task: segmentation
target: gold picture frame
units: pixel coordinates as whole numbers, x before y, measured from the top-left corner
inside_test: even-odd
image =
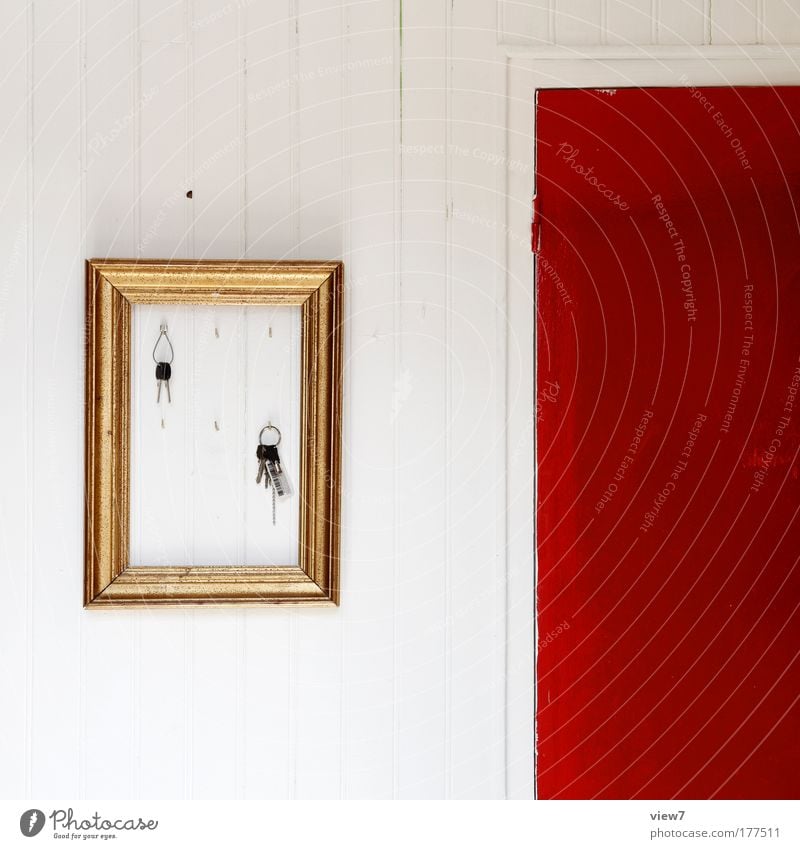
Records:
[[[343,264],[339,262],[122,260],[94,259],[87,261],[86,313],[85,542],[84,605],[90,607],[244,604],[339,605],[340,492],[342,389]],[[129,559],[130,496],[131,314],[132,304],[159,304],[300,305],[302,312],[299,566],[130,566]]]

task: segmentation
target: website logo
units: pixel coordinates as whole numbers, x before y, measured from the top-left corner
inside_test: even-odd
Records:
[[[24,836],[31,837],[38,835],[45,825],[45,815],[40,809],[31,809],[24,812],[20,818],[20,831]]]

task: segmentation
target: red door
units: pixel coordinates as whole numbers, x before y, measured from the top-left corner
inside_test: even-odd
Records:
[[[800,792],[800,487],[800,88],[686,88],[669,89],[549,90],[538,93],[534,243],[537,259],[537,529],[538,533],[537,784],[540,798],[797,798]]]

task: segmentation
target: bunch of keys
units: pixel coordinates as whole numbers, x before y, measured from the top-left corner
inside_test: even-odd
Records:
[[[160,332],[153,349],[153,359],[156,364],[156,369],[155,374],[158,386],[157,393],[157,403],[160,403],[162,385],[166,385],[168,403],[171,403],[170,383],[171,373],[171,363],[174,358],[174,350],[168,335],[167,323],[163,323],[160,327]],[[169,348],[169,360],[159,360],[157,354],[157,350],[163,337]]]
[[[291,495],[291,487],[288,478],[283,470],[278,450],[278,446],[281,440],[281,431],[276,427],[269,424],[261,430],[256,454],[259,464],[256,483],[260,484],[263,477],[266,490],[272,488],[272,513],[273,527],[276,523],[276,499],[283,500]],[[263,444],[264,433],[270,430],[277,434],[277,439],[273,444]]]

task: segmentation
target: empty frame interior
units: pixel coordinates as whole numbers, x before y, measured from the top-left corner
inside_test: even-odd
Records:
[[[130,565],[164,566],[177,563],[199,566],[299,565],[299,497],[296,488],[300,466],[301,359],[302,307],[258,305],[238,306],[139,304],[132,309]],[[277,501],[273,525],[271,491],[256,482],[258,463],[255,453],[261,431],[269,422],[279,429],[281,464],[295,487],[294,496]],[[152,353],[164,325],[174,350],[169,395],[163,386],[159,396]],[[167,345],[161,340],[157,354],[169,356]],[[274,431],[263,436],[274,441]]]

